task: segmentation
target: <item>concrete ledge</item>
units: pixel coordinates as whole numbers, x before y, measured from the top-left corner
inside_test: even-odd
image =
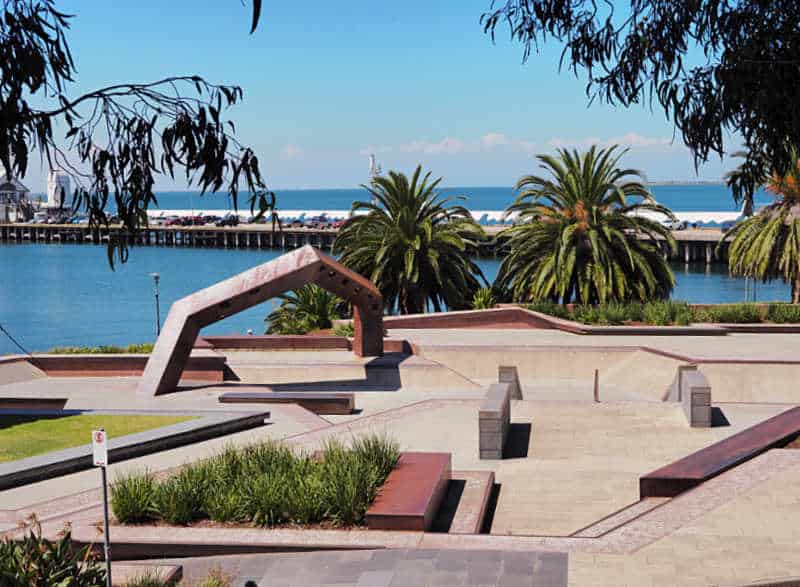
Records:
[[[196,419],[108,440],[108,460],[112,463],[142,456],[261,426],[269,416],[268,412],[216,413]],[[76,447],[0,464],[0,491],[93,468],[91,444]],[[49,412],[37,411],[41,415],[69,414],[74,412]],[[152,415],[167,415],[166,412],[148,412]],[[182,412],[170,412],[175,416]]]
[[[300,391],[298,392],[227,392],[220,395],[218,401],[222,403],[273,404],[290,403],[299,405],[309,411],[319,415],[350,415],[355,408],[354,393],[344,393],[306,392]]]
[[[402,454],[395,468],[388,476],[377,497],[366,513],[365,521],[369,530],[390,530],[423,531],[429,529],[435,517],[446,491],[451,475],[451,453],[437,453],[407,452]]]

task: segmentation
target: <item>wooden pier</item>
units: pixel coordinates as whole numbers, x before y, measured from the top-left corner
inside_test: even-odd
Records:
[[[309,244],[321,250],[331,251],[338,231],[332,228],[315,229],[286,227],[273,230],[271,225],[254,224],[234,227],[198,226],[151,226],[138,232],[134,237],[127,235],[130,244],[140,246],[270,249],[289,250]],[[86,224],[0,224],[0,243],[85,244],[103,244],[109,241],[109,232],[119,234],[120,228],[113,225],[108,229],[91,229]],[[721,231],[713,229],[688,229],[672,232],[678,244],[677,255],[669,254],[664,245],[664,253],[670,260],[711,264],[726,261],[728,244],[724,244],[718,255],[715,249],[723,235]],[[494,239],[481,244],[479,253],[482,257],[503,254],[495,245]],[[488,235],[492,237],[502,230],[502,226],[484,227]]]

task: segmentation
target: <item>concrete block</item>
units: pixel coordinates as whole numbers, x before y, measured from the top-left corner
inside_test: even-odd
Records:
[[[711,394],[710,389],[705,390],[699,389],[693,389],[691,396],[691,402],[693,406],[709,406],[711,403]]]
[[[485,418],[481,417],[479,421],[479,429],[481,433],[485,433],[494,432],[498,433],[502,432],[503,428],[503,424],[500,418]]]
[[[479,439],[479,454],[481,459],[497,459],[502,458],[502,452],[510,426],[510,399],[513,382],[504,382],[491,385],[484,400],[479,409],[478,425]]]
[[[498,366],[498,381],[501,383],[509,383],[511,386],[510,395],[510,399],[519,400],[523,399],[519,380],[518,371],[516,366]]]

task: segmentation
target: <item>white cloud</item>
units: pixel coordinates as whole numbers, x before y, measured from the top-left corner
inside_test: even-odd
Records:
[[[303,153],[302,149],[296,145],[292,144],[288,144],[282,151],[283,157],[287,159],[294,159],[300,157]]]
[[[472,149],[472,145],[464,142],[459,139],[451,137],[446,137],[437,142],[419,141],[414,141],[402,145],[398,148],[403,152],[412,153],[422,153],[427,155],[448,154],[458,154]]]
[[[512,138],[503,133],[495,132],[489,132],[478,139],[463,139],[449,136],[437,141],[416,140],[396,146],[372,146],[359,150],[360,155],[379,154],[385,154],[394,152],[411,153],[419,153],[427,155],[454,155],[466,153],[474,153],[487,152],[502,148],[527,154],[533,153],[536,147],[534,142]]]
[[[589,137],[578,139],[570,139],[558,137],[551,139],[548,143],[549,146],[555,148],[587,148],[593,145],[604,147],[615,145],[637,149],[670,149],[681,146],[673,142],[672,138],[660,137],[647,137],[634,132],[630,132],[621,136],[604,139],[597,137]]]

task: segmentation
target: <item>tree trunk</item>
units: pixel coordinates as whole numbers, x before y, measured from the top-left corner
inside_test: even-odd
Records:
[[[800,303],[800,273],[798,273],[792,285],[792,304],[796,304]]]

